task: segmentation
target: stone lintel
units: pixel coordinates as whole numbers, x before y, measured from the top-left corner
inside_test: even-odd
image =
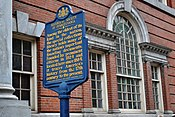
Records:
[[[149,42],[151,43],[147,42],[144,42],[139,44],[141,50],[144,50],[156,53],[162,55],[166,56],[173,50],[167,47],[163,46],[153,43]]]
[[[106,29],[106,28],[98,26],[94,24],[88,23],[87,21],[86,26],[86,33],[90,35],[91,35],[105,39],[113,41],[115,41],[115,39],[120,37],[121,35],[117,33]]]
[[[45,24],[40,22],[32,23],[34,22],[29,22],[29,14],[19,11],[16,11],[16,16],[17,17],[13,18],[13,31],[16,32],[20,33],[25,34],[36,37],[40,37],[41,36],[43,31],[45,27]]]
[[[98,26],[94,24],[86,23],[87,24],[86,27],[86,34],[87,32],[86,37],[88,38],[89,48],[98,49],[109,52],[115,52],[116,48],[116,40],[120,38],[120,35],[112,31],[108,30],[103,27]]]

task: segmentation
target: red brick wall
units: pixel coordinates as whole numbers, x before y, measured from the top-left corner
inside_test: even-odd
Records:
[[[152,84],[152,79],[151,74],[152,76],[151,71],[151,65],[149,61],[145,61],[147,62],[143,63],[144,77],[145,88],[146,102],[146,110],[154,110],[154,101],[153,97]]]
[[[171,95],[169,91],[170,91],[169,88],[170,86],[169,81],[168,70],[167,65],[163,65],[165,66],[161,66],[161,76],[162,86],[163,98],[164,106],[164,110],[172,110],[170,109],[174,110],[175,109],[171,108],[171,103],[174,101],[170,98],[171,96],[169,95]]]
[[[58,8],[64,4],[68,4],[72,6],[72,10],[75,12],[83,9],[86,13],[86,21],[104,27],[106,26],[106,22],[107,14],[109,9],[116,0],[76,0],[18,0],[13,0],[13,14],[15,17],[15,12],[16,10],[24,12],[29,14],[29,20],[32,22],[37,22],[37,21],[45,23],[46,22],[51,21],[55,18],[55,14]],[[175,21],[174,17],[154,7],[140,0],[133,0],[133,3],[137,8],[139,12],[145,21],[148,29],[151,42],[159,44],[166,47],[169,47],[174,50],[171,53],[168,57],[169,64],[169,68],[167,70],[167,74],[169,82],[168,86],[170,87],[169,100],[171,104],[171,109],[175,111],[175,104],[174,97],[175,93],[173,88],[175,88],[175,72],[173,72],[175,69],[175,39],[174,41],[175,33]],[[44,43],[44,32],[40,39],[37,39],[37,51],[38,49],[37,55],[38,59],[37,60],[38,66],[37,71],[38,69],[38,108],[40,112],[48,112],[52,111],[54,112],[58,112],[59,106],[59,101],[57,97],[57,94],[53,92],[42,87],[42,51]],[[90,94],[89,90],[85,90],[90,87],[90,80],[71,93],[72,97],[70,101],[71,105],[70,110],[73,112],[77,111],[81,111],[81,108],[87,108],[91,107],[91,99],[87,98]],[[109,108],[114,109],[118,107],[117,100],[117,88],[115,79],[116,76],[114,72],[116,71],[114,64],[115,59],[114,55],[106,55],[107,63],[107,77],[112,81],[108,81]],[[173,8],[175,8],[175,4],[174,0],[171,0],[171,4]],[[113,65],[109,65],[110,62]]]
[[[175,8],[175,1],[173,0],[168,0],[168,5],[173,8]]]
[[[108,93],[108,97],[109,109],[118,109],[118,97],[117,88],[117,84],[116,69],[116,55],[112,53],[108,54],[106,56],[106,61],[107,77],[107,83]]]
[[[52,21],[55,17],[55,14],[59,7],[65,4],[71,5],[72,7],[73,12],[76,12],[80,10],[84,10],[86,12],[85,17],[86,15],[86,21],[89,22],[105,27],[106,25],[106,20],[107,14],[109,9],[115,1],[116,0],[92,0],[94,1],[87,0],[81,1],[83,0],[58,0],[60,1],[54,0],[38,0],[40,1],[34,0],[13,0],[13,14],[15,9],[16,10],[17,10],[25,12],[29,14],[30,16],[30,20],[44,22]]]
[[[107,14],[110,7],[115,1],[116,0],[109,0],[111,1],[103,0],[86,1],[78,0],[71,0],[73,1],[67,0],[58,0],[60,1],[54,0],[13,0],[13,14],[15,17],[15,12],[16,10],[24,12],[28,14],[29,14],[29,20],[32,22],[37,22],[37,21],[45,23],[54,20],[57,9],[61,6],[65,4],[71,5],[72,7],[73,12],[76,12],[80,10],[84,10],[86,12],[85,17],[86,15],[86,21],[89,22],[105,27]],[[44,45],[44,33],[43,33],[41,38],[37,40],[37,51],[38,49],[37,56],[37,60],[38,66],[37,70],[38,74],[37,73],[38,79],[38,108],[39,112],[58,112],[59,110],[59,102],[58,95],[54,92],[50,90],[43,88],[42,83],[42,52]],[[83,108],[91,108],[92,106],[91,97],[90,80],[80,86],[71,93],[70,106],[71,104],[70,108],[71,112],[80,112],[82,107]]]
[[[134,3],[134,4],[137,8],[139,12],[143,18],[147,26],[150,39],[151,42],[167,47],[171,48],[172,50],[172,52],[168,55],[167,59],[168,58],[169,67],[167,70],[166,74],[164,74],[168,77],[166,79],[168,84],[167,88],[168,88],[172,89],[170,90],[171,92],[167,94],[164,92],[163,91],[163,95],[169,95],[170,97],[171,98],[167,100],[170,102],[171,106],[171,108],[169,108],[175,112],[175,104],[173,98],[175,94],[175,92],[172,92],[173,89],[175,85],[174,78],[175,80],[175,71],[174,73],[175,67],[175,28],[175,21],[174,17],[169,14],[167,14],[159,9],[157,9],[154,7],[150,5],[139,0],[135,0]],[[173,6],[175,9],[175,1],[173,0],[171,0],[172,4],[172,8]]]
[[[91,81],[89,77],[89,80],[82,85],[83,91],[82,90],[83,98],[83,108],[92,108],[92,100],[91,96],[92,98],[91,91]]]

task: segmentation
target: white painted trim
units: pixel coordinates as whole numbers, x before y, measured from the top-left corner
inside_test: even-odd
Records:
[[[97,108],[93,108],[91,109],[95,112],[101,112],[99,113],[104,112],[108,112],[108,99],[107,84],[107,79],[106,68],[106,64],[105,53],[104,52],[92,49],[88,52],[96,53],[97,54],[101,54],[102,56],[102,71],[92,70],[90,68],[90,71],[93,71],[97,73],[102,73],[102,77],[101,75],[102,79],[101,78],[102,83],[102,95],[103,103],[102,101],[103,107],[102,109]]]
[[[108,50],[113,49],[114,50],[115,49],[115,45],[113,41],[105,39],[95,36],[87,34],[86,33],[86,37],[88,38],[88,43],[90,46],[94,46],[99,49]]]
[[[103,81],[104,87],[104,95],[103,95],[105,100],[104,102],[105,106],[104,104],[105,108],[105,110],[107,113],[109,108],[108,107],[108,94],[107,81],[107,76],[106,63],[106,57],[104,53],[103,55],[103,59],[102,57],[103,63],[104,70],[103,68],[104,72],[104,77]]]
[[[34,37],[29,36],[22,34],[13,33],[13,38],[21,40],[30,41],[32,45],[32,72],[29,72],[14,70],[11,71],[17,73],[22,73],[29,74],[31,75],[30,80],[31,92],[32,96],[31,94],[30,97],[31,95],[30,100],[32,104],[32,105],[31,109],[35,109],[31,111],[33,112],[31,113],[36,112],[37,112],[37,108],[38,110],[37,106],[38,102],[37,104],[37,45],[36,38]]]
[[[163,97],[162,86],[161,75],[160,66],[158,67],[158,71],[159,85],[159,93],[160,95],[159,100],[160,104],[159,105],[160,109],[159,109],[162,114],[164,111],[164,106]]]
[[[143,19],[137,10],[132,4],[131,7],[131,11],[129,12],[125,10],[125,3],[126,1],[122,0],[124,1],[119,1],[113,4],[108,13],[107,20],[107,26],[106,24],[107,29],[111,30],[112,31],[113,22],[115,17],[119,14],[128,19],[133,26],[134,30],[135,30],[138,42],[139,43],[146,42],[150,42],[150,41],[148,33],[147,27]],[[140,69],[140,77],[141,83],[140,81],[141,97],[141,109],[136,109],[138,110],[132,109],[121,109],[119,110],[123,113],[141,113],[146,112],[146,106],[145,91],[143,68],[142,60],[141,56],[141,52],[140,48],[138,54],[139,52]],[[137,78],[139,77],[135,77],[133,78]],[[123,76],[122,74],[121,76]]]
[[[141,56],[141,51],[140,48],[138,54],[139,52],[140,69],[142,70],[140,70],[141,84],[140,82],[141,86],[140,88],[142,89],[139,91],[142,91],[140,95],[142,96],[141,99],[141,108],[143,112],[146,112],[146,100],[145,87],[144,74],[143,68],[143,64]]]
[[[142,0],[158,8],[159,9],[160,9],[169,14],[175,16],[175,9],[172,8],[160,2],[157,1],[159,0]]]
[[[33,52],[34,53],[33,56],[34,61],[33,64],[33,68],[34,72],[33,70],[34,74],[34,81],[33,79],[34,83],[34,88],[33,86],[34,90],[33,88],[34,92],[34,98],[33,96],[34,100],[34,110],[32,110],[37,112],[38,110],[38,100],[37,95],[38,97],[38,92],[37,85],[38,87],[37,78],[37,44],[36,39],[33,44],[34,47],[32,48],[34,49]]]
[[[107,23],[106,25],[107,29],[111,30],[112,32],[112,27],[114,19],[116,15],[122,12],[124,12],[127,14],[125,15],[130,17],[129,21],[131,21],[131,18],[133,22],[134,20],[135,25],[137,25],[139,33],[141,38],[141,42],[150,42],[148,31],[147,27],[144,21],[144,20],[135,7],[132,4],[131,13],[130,11],[128,16],[128,12],[124,10],[126,9],[125,8],[124,1],[119,1],[115,3],[114,3],[109,10],[107,17]]]
[[[166,5],[167,5],[167,0],[163,0],[162,3]]]
[[[162,87],[161,74],[160,65],[157,63],[151,63],[151,66],[157,67],[158,76],[158,80],[155,80],[159,82],[158,85],[158,92],[159,98],[158,96],[159,104],[159,109],[158,110],[154,110],[158,113],[164,114],[162,113],[164,113],[164,109],[163,96]],[[153,78],[152,81],[155,81]]]

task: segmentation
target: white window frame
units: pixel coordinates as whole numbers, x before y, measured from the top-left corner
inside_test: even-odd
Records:
[[[101,112],[107,112],[108,110],[108,101],[107,86],[107,81],[106,70],[106,66],[105,53],[97,50],[90,50],[89,53],[90,55],[90,53],[101,54],[102,60],[102,71],[91,69],[90,68],[90,72],[94,72],[102,74],[101,75],[101,80],[102,86],[101,84],[102,88],[102,100],[103,98],[102,105],[104,107],[100,108],[94,108],[92,107],[93,112],[98,112],[96,113]],[[90,59],[89,60],[90,62]]]
[[[129,5],[127,1],[117,1],[117,2],[113,4],[109,10],[107,17],[107,20],[106,25],[107,29],[111,30],[112,32],[113,22],[113,21],[116,15],[123,12],[123,16],[127,16],[124,18],[128,19],[133,26],[134,27],[139,27],[135,29],[136,35],[138,42],[138,43],[143,42],[150,42],[150,40],[148,34],[148,30],[146,25],[143,19],[138,11],[134,6],[133,8],[132,1]],[[141,80],[140,84],[141,92],[141,110],[127,109],[121,109],[119,110],[123,113],[141,113],[146,112],[146,102],[145,91],[144,80],[143,67],[141,55],[141,51],[139,48],[139,53],[138,51],[140,58],[139,57],[140,65],[140,74]],[[129,14],[131,15],[126,15]]]
[[[161,78],[161,74],[160,65],[155,63],[151,63],[151,67],[152,66],[157,68],[157,73],[158,77],[157,75],[158,79],[152,79],[152,82],[154,82],[154,81],[158,83],[158,92],[159,98],[158,96],[159,104],[159,109],[156,109],[154,110],[158,113],[163,113],[164,110],[163,99],[162,85]],[[152,74],[152,69],[151,72]]]
[[[160,0],[162,1],[158,0],[158,2],[160,2],[166,5],[167,5],[167,0]]]
[[[30,91],[31,89],[30,94],[30,100],[31,104],[30,106],[33,114],[34,111],[34,113],[37,112],[37,49],[36,38],[20,34],[13,33],[13,39],[17,39],[26,41],[30,41],[32,44],[32,48],[31,46],[32,50],[32,72],[29,72],[17,70],[12,70],[12,72],[17,73],[30,74],[30,89],[31,87]]]
[[[140,92],[141,98],[140,96],[141,100],[141,109],[118,109],[123,113],[141,113],[146,112],[146,105],[145,92],[144,94],[145,90],[144,85],[144,80],[143,67],[141,55],[141,51],[138,47],[139,62],[141,63],[139,64],[140,70],[140,77],[132,76],[125,75],[121,74],[116,74],[116,76],[120,76],[127,77],[131,78],[140,79],[140,83],[139,81],[140,87]],[[124,13],[120,13],[120,12],[117,14],[115,15],[119,15],[125,17],[132,25],[135,31],[137,40],[138,42],[138,44],[141,40],[140,34],[137,32],[141,32],[136,28],[134,28],[139,26],[134,23],[137,23],[133,21],[132,18]]]

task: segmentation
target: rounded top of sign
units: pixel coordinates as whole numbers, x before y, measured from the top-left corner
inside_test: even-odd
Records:
[[[64,5],[60,7],[57,12],[56,15],[57,18],[62,20],[68,17],[71,12],[72,14],[72,10],[71,7],[67,5]]]

